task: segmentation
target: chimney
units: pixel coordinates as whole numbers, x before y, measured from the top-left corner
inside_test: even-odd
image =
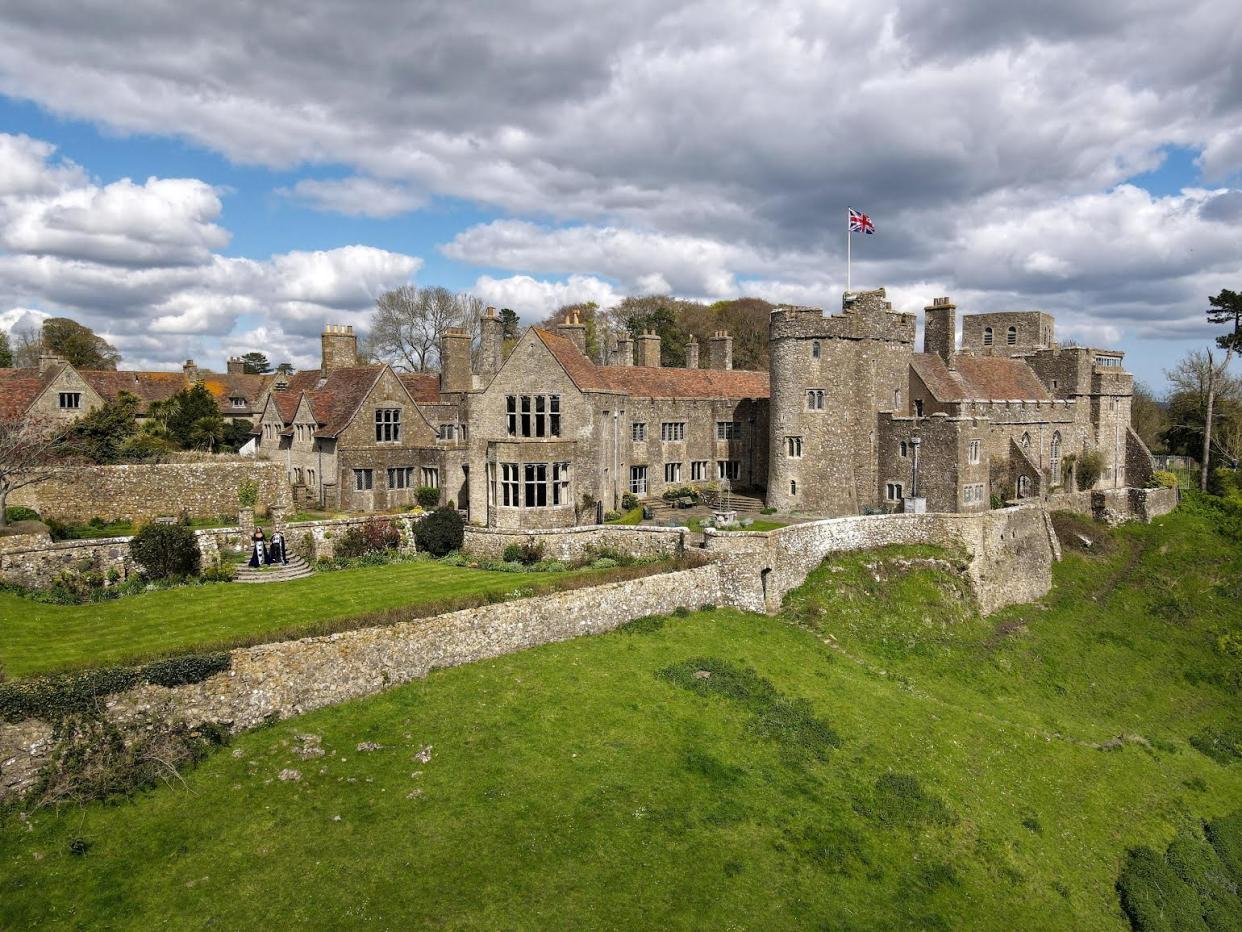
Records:
[[[243,358],[234,356],[227,359],[227,374],[232,375],[246,374],[245,361]],[[187,362],[187,367],[192,364]]]
[[[568,339],[576,346],[580,353],[586,355],[586,325],[581,322],[577,311],[570,311],[565,320],[556,327],[559,335]]]
[[[352,326],[346,326],[327,324],[321,336],[321,372],[325,376],[339,369],[357,366],[357,340]]]
[[[686,362],[685,367],[688,369],[699,369],[699,345],[697,339],[692,335],[686,346]]]
[[[195,362],[191,359],[187,359],[183,365],[183,371],[186,381],[192,384],[199,380],[199,373]]]
[[[924,353],[939,355],[947,365],[952,365],[956,341],[956,307],[948,297],[933,298],[932,304],[925,307]]]
[[[628,367],[633,366],[634,362],[633,348],[633,344],[628,331],[624,331],[616,337],[613,364],[617,366]]]
[[[504,325],[498,316],[494,307],[488,307],[480,320],[480,335],[481,339],[479,373],[488,382],[500,369],[503,359]]]
[[[717,330],[709,341],[708,368],[720,370],[731,370],[733,366],[733,341],[727,330]]]
[[[468,332],[460,328],[450,328],[443,333],[441,339],[441,367],[440,388],[442,392],[457,392],[470,391],[473,387],[473,381],[470,358],[471,338]]]
[[[659,367],[661,363],[661,339],[654,330],[646,330],[637,338],[638,350],[638,360],[637,365],[643,367]]]
[[[67,365],[67,361],[62,357],[52,354],[41,354],[39,357],[39,363],[38,367],[41,374],[55,368]]]

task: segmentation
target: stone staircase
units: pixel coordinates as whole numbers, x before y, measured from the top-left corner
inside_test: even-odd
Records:
[[[706,493],[702,505],[694,507],[698,510],[679,509],[674,502],[668,502],[659,497],[642,502],[646,506],[651,508],[655,521],[660,522],[689,514],[699,514],[704,508],[711,509],[715,507],[717,497],[724,498],[720,493]],[[758,517],[766,504],[761,496],[749,494],[732,493],[729,497],[729,507],[737,513],[739,517]]]
[[[309,577],[313,571],[303,558],[296,556],[290,556],[288,564],[276,564],[268,567],[254,568],[244,564],[237,567],[235,581],[241,583],[254,584],[280,582]]]

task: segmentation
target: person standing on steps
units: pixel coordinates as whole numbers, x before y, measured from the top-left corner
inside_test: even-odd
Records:
[[[260,528],[256,528],[252,535],[252,553],[248,565],[253,568],[259,568],[269,563],[268,549],[264,531]]]
[[[269,547],[268,560],[269,564],[274,564],[278,562],[282,564],[288,564],[287,554],[285,547],[285,540],[283,534],[280,530],[275,530]]]

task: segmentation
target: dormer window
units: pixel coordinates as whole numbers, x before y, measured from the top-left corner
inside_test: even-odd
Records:
[[[235,396],[230,398],[230,403],[233,408],[244,408],[247,406],[246,399],[242,397]]]

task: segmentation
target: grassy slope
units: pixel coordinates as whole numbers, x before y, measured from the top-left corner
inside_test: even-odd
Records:
[[[0,822],[0,925],[18,927],[57,920],[80,925],[353,926],[541,927],[1122,928],[1113,882],[1128,846],[1164,846],[1178,828],[1236,807],[1242,791],[1242,765],[1220,766],[1186,745],[1189,734],[1237,713],[1237,696],[1203,679],[1221,671],[1213,634],[1240,626],[1236,600],[1242,553],[1193,514],[1177,514],[1158,527],[1125,529],[1116,552],[1102,560],[1071,556],[1057,569],[1057,590],[1043,603],[980,620],[964,606],[955,579],[931,567],[900,568],[865,554],[844,557],[818,571],[776,620],[722,610],[669,620],[661,627],[573,641],[435,674],[419,683],[243,736],[176,785],[121,803]],[[797,731],[783,731],[722,695],[698,695],[655,674],[698,656],[751,666],[787,698],[802,698],[841,738],[824,762],[807,753]],[[952,814],[939,819],[935,802],[883,793],[886,774],[911,775]],[[303,762],[291,753],[296,734],[320,734],[330,756]],[[1122,733],[1148,740],[1105,752],[1088,746]],[[300,783],[275,779],[285,766],[304,773]],[[934,553],[907,547],[886,557],[920,558]],[[84,857],[68,852],[75,837],[91,844]],[[386,749],[358,754],[360,741],[379,741]],[[423,745],[434,746],[427,764],[412,756]]]
[[[447,566],[428,561],[369,567],[318,574],[305,579],[264,585],[220,584],[145,593],[108,602],[77,606],[46,605],[0,591],[0,664],[9,676],[18,677],[72,665],[104,665],[117,661],[306,626],[375,611],[491,592],[503,593],[522,587],[553,582],[574,573],[513,574]]]

